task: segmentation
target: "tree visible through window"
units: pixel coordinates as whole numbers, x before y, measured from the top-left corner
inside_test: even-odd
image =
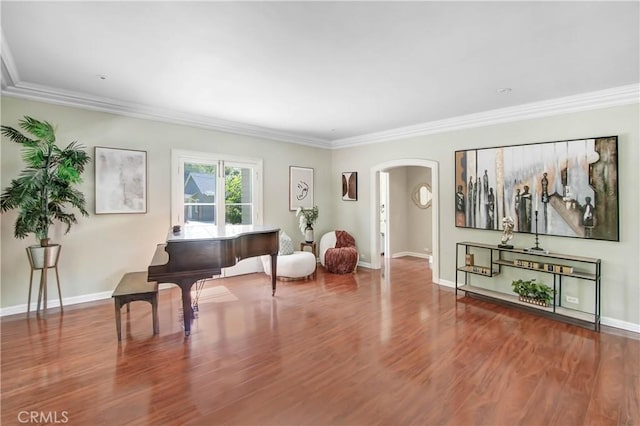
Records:
[[[242,207],[239,205],[242,201],[242,178],[241,169],[237,168],[225,167],[225,191],[226,213],[226,223],[231,224],[243,224]]]

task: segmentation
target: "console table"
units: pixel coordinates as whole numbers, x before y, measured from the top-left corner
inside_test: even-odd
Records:
[[[473,242],[457,242],[456,247],[456,296],[459,291],[464,291],[466,295],[483,298],[526,310],[578,325],[591,325],[596,331],[600,330],[601,310],[601,259],[526,249],[512,248],[505,248],[495,245]],[[529,270],[552,276],[554,295],[552,303],[547,307],[539,306],[520,301],[517,295],[503,291],[483,288],[479,281],[474,283],[471,277],[475,275],[491,278],[500,275],[504,267]],[[569,277],[580,281],[580,285],[593,285],[594,303],[593,312],[582,310],[578,307],[571,307],[563,303],[563,279]],[[464,276],[464,284],[460,287],[458,277],[461,272]],[[476,265],[476,259],[481,263]]]

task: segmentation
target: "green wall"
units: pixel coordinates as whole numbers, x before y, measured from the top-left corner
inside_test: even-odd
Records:
[[[60,272],[63,285],[63,297],[72,303],[108,296],[123,272],[146,269],[156,244],[163,241],[170,223],[170,149],[181,149],[262,158],[264,162],[264,223],[281,226],[297,241],[301,241],[294,213],[288,210],[288,174],[290,165],[315,168],[315,202],[320,208],[320,216],[315,235],[334,229],[346,229],[354,235],[364,263],[370,263],[371,189],[370,172],[376,165],[399,159],[425,159],[438,163],[439,199],[433,201],[439,215],[438,246],[433,249],[440,273],[439,283],[453,286],[455,263],[455,242],[465,240],[492,243],[499,242],[501,232],[455,228],[454,222],[454,150],[618,135],[619,147],[620,242],[591,241],[557,237],[542,237],[543,247],[556,252],[603,258],[602,306],[603,322],[640,331],[640,239],[639,108],[636,104],[413,137],[354,147],[329,150],[216,131],[4,97],[2,101],[2,124],[14,126],[22,116],[28,114],[57,124],[59,141],[79,140],[92,152],[95,146],[138,149],[148,151],[148,213],[140,215],[94,215],[81,219],[68,235],[63,236],[58,226],[52,237],[63,244]],[[3,314],[23,311],[26,305],[29,270],[24,248],[35,241],[13,239],[14,213],[5,213],[1,219],[1,303]],[[4,188],[22,167],[19,148],[3,140],[1,147],[1,183]],[[358,200],[346,202],[341,199],[341,172],[358,171]],[[92,210],[94,199],[93,166],[88,169],[82,189]],[[534,244],[532,235],[516,235],[513,241],[516,246],[529,247]]]
[[[180,149],[263,159],[264,223],[278,226],[283,229],[297,242],[302,240],[294,211],[289,211],[288,198],[289,165],[315,168],[315,203],[319,206],[320,215],[316,228],[316,233],[326,232],[330,227],[332,204],[328,193],[331,155],[329,150],[306,146],[185,126],[23,100],[2,97],[2,124],[17,127],[19,118],[28,115],[48,121],[57,126],[57,137],[60,145],[76,140],[85,145],[92,157],[96,146],[142,150],[147,151],[148,173],[148,205],[146,214],[112,214],[81,217],[69,234],[63,236],[63,228],[57,225],[52,234],[52,240],[62,244],[61,262],[59,266],[63,297],[68,304],[110,296],[114,287],[124,272],[146,270],[157,244],[164,242],[170,225],[170,191],[171,149]],[[27,246],[36,243],[35,239],[16,240],[12,235],[16,212],[9,212],[1,215],[1,289],[0,294],[3,314],[25,311],[30,271],[25,250]],[[1,186],[5,188],[23,167],[19,146],[3,138],[1,146]],[[87,169],[81,189],[85,195],[90,213],[94,210],[94,168],[92,162]],[[57,293],[49,292],[51,302],[57,297]]]
[[[619,135],[619,185],[621,242],[611,242],[542,236],[542,246],[548,250],[570,254],[601,258],[603,271],[602,292],[602,314],[608,324],[640,330],[640,250],[639,246],[640,234],[639,204],[640,192],[639,106],[637,104],[554,116],[408,138],[336,150],[332,154],[332,192],[336,227],[353,230],[359,248],[367,262],[371,259],[370,246],[371,207],[370,198],[370,170],[377,165],[400,159],[425,159],[437,162],[439,170],[439,199],[433,202],[439,213],[439,247],[434,247],[435,258],[439,264],[440,283],[452,286],[455,279],[455,242],[460,241],[474,241],[495,244],[500,242],[501,232],[456,228],[454,221],[454,150],[585,138]],[[357,171],[359,177],[358,202],[341,202],[339,196],[339,176],[342,171]],[[533,247],[534,235],[515,235],[513,244],[520,247]]]

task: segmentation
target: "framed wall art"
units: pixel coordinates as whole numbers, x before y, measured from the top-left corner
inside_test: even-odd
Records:
[[[560,236],[615,241],[619,241],[618,194],[618,136],[595,138],[455,151],[455,223],[457,227],[496,230],[502,230],[502,218],[507,217],[513,218],[515,232]]]
[[[290,166],[289,173],[289,210],[295,210],[299,207],[306,209],[313,208],[314,204],[314,169],[294,166]]]
[[[349,201],[357,201],[357,172],[342,172],[342,200]]]
[[[119,149],[115,148],[95,147],[95,214],[124,213],[147,213],[147,155],[146,151]]]

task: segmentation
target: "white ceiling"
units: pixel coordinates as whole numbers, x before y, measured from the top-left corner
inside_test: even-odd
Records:
[[[1,1],[3,95],[57,100],[62,103],[192,123],[249,134],[253,133],[301,143],[331,146],[362,137],[478,113],[637,84],[640,80],[639,2],[167,2],[19,2]],[[504,86],[513,89],[505,95],[497,92]]]

